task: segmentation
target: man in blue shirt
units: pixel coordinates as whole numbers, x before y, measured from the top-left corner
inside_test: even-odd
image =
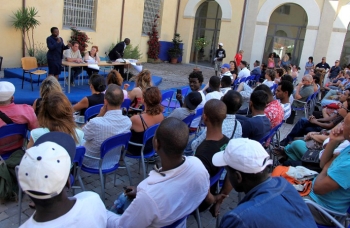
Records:
[[[333,152],[343,140],[350,140],[350,115],[348,114],[345,118],[344,122],[330,132],[330,139],[320,159],[320,166],[322,169],[321,173],[317,176],[313,182],[312,190],[307,198],[310,198],[318,204],[328,209],[341,213],[346,213],[346,212],[350,205],[350,180],[349,176],[350,170],[350,146],[349,146],[342,150],[338,156],[334,156]],[[314,217],[316,222],[321,225],[334,226],[326,217],[321,214],[314,208],[310,205],[310,209]]]
[[[280,177],[270,177],[269,172],[270,166],[272,162],[269,155],[261,145],[260,143],[246,138],[231,139],[224,152],[219,152],[214,155],[212,160],[213,164],[220,167],[226,166],[228,177],[234,189],[238,192],[244,192],[245,196],[241,201],[236,208],[226,214],[221,221],[220,227],[224,228],[235,227],[267,227],[271,228],[278,227],[307,227],[309,228],[317,226],[308,208],[292,185],[284,179]]]
[[[269,120],[264,113],[268,100],[268,96],[266,92],[261,90],[259,91],[254,91],[251,95],[249,105],[249,109],[252,113],[252,118],[248,118],[244,116],[238,115],[236,116],[237,120],[241,123],[242,127],[242,137],[252,139],[258,141],[262,139],[263,137],[267,135],[271,128],[271,125]]]

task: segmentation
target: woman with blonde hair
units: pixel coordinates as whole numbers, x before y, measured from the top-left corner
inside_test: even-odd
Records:
[[[287,54],[285,54],[282,59],[281,63],[281,67],[285,69],[287,69],[288,65],[289,67],[290,65],[289,55]]]
[[[43,80],[40,86],[40,98],[36,99],[33,104],[32,106],[36,115],[38,115],[40,104],[41,106],[42,99],[45,99],[48,95],[50,92],[54,92],[54,91],[58,92],[62,92],[62,88],[60,85],[60,84],[57,79],[53,76],[48,76],[47,78]]]
[[[123,80],[123,79],[120,73],[116,70],[111,70],[107,76],[107,86],[111,84],[115,84],[119,86],[120,87],[122,86]],[[128,94],[126,90],[124,89],[123,88],[124,100],[128,98]]]
[[[32,147],[35,141],[41,136],[46,133],[54,131],[63,132],[71,135],[75,141],[78,146],[83,145],[83,138],[84,134],[82,130],[78,129],[75,123],[73,116],[73,109],[71,104],[67,97],[61,92],[55,91],[51,92],[42,100],[38,116],[38,120],[40,128],[33,129],[30,133],[30,140],[26,148]]]
[[[142,70],[136,77],[135,83],[135,87],[129,93],[128,91],[128,96],[132,103],[131,102],[131,107],[134,108],[140,108],[142,101],[141,103],[143,96],[143,91],[148,88],[152,86],[151,79],[151,74],[149,70],[145,69],[146,70]],[[124,87],[125,91],[130,86],[129,84],[125,84]]]
[[[156,87],[148,87],[143,93],[143,101],[145,106],[145,110],[142,114],[132,116],[130,119],[132,122],[131,132],[132,134],[130,141],[131,142],[142,144],[143,140],[144,132],[150,127],[161,122],[164,118],[163,113],[163,107],[161,103],[162,96],[160,90]],[[141,147],[130,144],[128,146],[128,153],[135,155],[140,155],[141,151]],[[146,143],[145,148],[145,153],[148,153],[152,147],[152,139]]]

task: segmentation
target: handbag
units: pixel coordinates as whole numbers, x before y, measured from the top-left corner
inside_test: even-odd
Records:
[[[304,154],[302,158],[301,157],[302,165],[303,166],[311,170],[318,172],[322,171],[321,170],[320,165],[319,167],[320,162],[319,155],[321,150],[309,149],[304,153]]]

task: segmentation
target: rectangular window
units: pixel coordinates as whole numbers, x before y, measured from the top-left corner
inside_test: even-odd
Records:
[[[161,0],[145,0],[144,7],[143,22],[142,29],[142,33],[148,35],[149,32],[151,32],[153,23],[155,18],[155,15],[160,13],[159,12],[161,7]]]
[[[63,25],[65,26],[83,28],[87,28],[94,29],[95,23],[95,0],[64,0],[64,18]]]

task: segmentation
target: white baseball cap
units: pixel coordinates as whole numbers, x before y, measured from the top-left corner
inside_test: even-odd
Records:
[[[13,95],[15,91],[15,87],[12,83],[5,81],[1,81],[0,84],[0,102],[2,101],[6,101],[10,99]]]
[[[71,159],[68,151],[75,150],[75,143],[71,135],[59,132],[51,132],[42,136],[35,142],[34,146],[28,149],[23,157],[19,166],[18,179],[21,188],[30,196],[37,199],[49,199],[60,194],[64,188],[68,180],[71,166]]]
[[[220,43],[217,45],[222,46],[223,46],[223,43]]]
[[[264,170],[267,166],[272,164],[272,160],[271,160],[269,155],[259,142],[245,138],[238,138],[236,139],[231,139],[226,147],[224,151],[217,152],[213,157],[212,161],[214,165],[220,167],[225,166],[229,166],[234,169],[240,171],[244,173],[258,173]]]

